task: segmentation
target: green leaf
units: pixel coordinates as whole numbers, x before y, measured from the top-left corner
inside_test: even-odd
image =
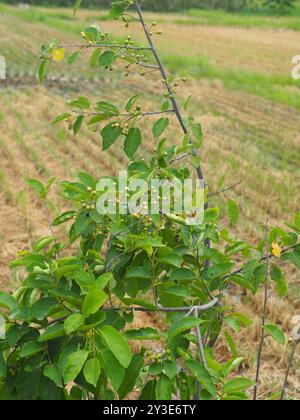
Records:
[[[236,319],[232,317],[225,317],[224,320],[224,322],[228,325],[236,332],[240,332],[241,328],[241,326],[240,322]]]
[[[122,384],[119,389],[118,393],[121,400],[125,398],[130,392],[132,392],[135,386],[141,370],[143,365],[144,359],[142,355],[138,354],[137,354],[132,357],[132,360],[129,366],[126,370],[125,372],[125,376]]]
[[[110,10],[109,14],[109,18],[110,17],[114,19],[118,19],[124,12],[126,9],[126,5],[124,4],[114,4]]]
[[[102,338],[106,346],[114,355],[123,367],[127,368],[131,362],[132,356],[131,349],[127,341],[124,336],[119,333],[116,329],[109,325],[103,325],[99,330]]]
[[[167,401],[168,400],[172,400],[172,383],[168,376],[164,375],[161,375],[157,383],[156,388],[156,399],[159,400],[163,400]]]
[[[73,11],[73,13],[74,17],[76,13],[80,6],[82,2],[82,0],[76,0]]]
[[[271,272],[271,276],[272,280],[276,283],[277,289],[278,294],[280,298],[282,298],[286,296],[288,292],[288,288],[284,275],[279,267],[274,265],[272,268]]]
[[[113,115],[117,116],[119,113],[119,112],[118,108],[114,105],[108,102],[104,101],[98,101],[96,104],[96,105],[95,109],[109,115]]]
[[[67,335],[69,335],[76,331],[85,324],[85,320],[84,316],[78,313],[79,314],[73,314],[68,317],[64,322],[64,328],[66,332]]]
[[[102,129],[101,134],[101,135],[103,139],[103,151],[108,150],[116,141],[120,136],[122,133],[122,129],[119,127],[114,127],[112,122],[111,124]]]
[[[48,316],[49,316],[52,310],[56,308],[57,308],[58,304],[57,300],[53,298],[42,298],[33,304],[31,311],[32,315],[35,319],[40,321],[44,319]]]
[[[42,60],[39,67],[38,74],[39,79],[40,83],[43,83],[45,81],[46,75],[46,70],[47,62],[46,60]]]
[[[103,121],[111,117],[110,116],[110,115],[105,113],[103,114],[95,115],[89,120],[88,124],[89,126],[93,125],[98,124]]]
[[[143,278],[144,279],[152,279],[153,276],[150,268],[142,266],[141,267],[137,266],[139,267],[134,267],[128,270],[126,277],[129,279]]]
[[[114,389],[117,391],[119,389],[123,382],[125,374],[125,370],[124,368],[115,357],[112,352],[106,349],[100,349],[99,352],[99,356],[101,360],[101,366],[105,371],[109,379],[110,379]]]
[[[84,28],[84,32],[88,40],[93,42],[93,43],[97,41],[98,36],[98,32],[99,33],[97,28],[93,26],[92,26],[85,29]]]
[[[184,102],[183,107],[186,112],[187,112],[190,104],[191,98],[192,100],[193,95],[189,95]]]
[[[68,58],[67,61],[68,64],[70,65],[74,64],[75,61],[79,58],[80,54],[80,52],[78,51],[74,51],[76,52],[71,53]]]
[[[205,390],[209,392],[209,394],[213,396],[214,398],[216,395],[216,388],[215,386],[212,378],[208,371],[198,362],[194,360],[189,360],[185,362],[185,364],[188,369],[195,377]]]
[[[167,128],[169,125],[169,119],[167,118],[160,118],[155,124],[153,128],[153,135],[155,138],[159,138]]]
[[[183,262],[183,259],[181,255],[174,252],[168,254],[163,257],[158,259],[159,262],[170,265],[180,268]]]
[[[85,110],[89,109],[91,105],[89,100],[88,98],[84,96],[81,96],[76,99],[72,100],[71,100],[67,102],[70,107],[74,107],[79,109],[81,110]]]
[[[100,365],[98,359],[91,359],[86,362],[84,366],[83,373],[86,381],[90,384],[96,387],[99,379],[100,373]]]
[[[203,321],[197,318],[190,317],[186,317],[172,325],[173,326],[169,329],[168,334],[169,340],[185,331],[189,330],[198,326],[203,323]]]
[[[80,130],[84,119],[84,116],[80,115],[76,120],[73,126],[73,132],[75,136]]]
[[[294,223],[299,230],[300,230],[300,211],[296,213],[294,217]]]
[[[174,379],[177,376],[178,372],[177,364],[175,362],[171,361],[169,361],[165,360],[163,363],[163,369],[164,373],[168,376],[170,380]]]
[[[62,214],[53,221],[52,226],[57,226],[62,224],[73,219],[73,217],[77,215],[77,212],[75,211],[68,211]]]
[[[47,192],[43,184],[39,181],[35,179],[30,179],[26,181],[27,184],[39,194],[41,198],[45,199],[47,195]]]
[[[53,236],[49,236],[41,239],[35,244],[33,249],[35,253],[39,253],[41,250],[45,248],[52,243],[55,239]]]
[[[235,201],[229,199],[227,203],[228,205],[228,211],[230,222],[232,225],[236,225],[238,221],[239,215],[239,208]]]
[[[0,351],[0,383],[4,377],[5,379],[5,377],[7,373],[7,369],[4,357],[3,358],[3,353],[4,352]],[[1,396],[0,399],[1,401]],[[1,385],[0,387],[1,389]]]
[[[291,262],[299,269],[300,269],[300,248],[298,247],[297,247],[294,252],[291,252],[283,254],[282,259],[282,260],[286,261],[290,261]]]
[[[45,347],[44,344],[42,344],[35,340],[33,340],[24,344],[20,353],[20,357],[23,358],[33,357],[43,351],[44,351]]]
[[[229,333],[225,332],[224,335],[227,342],[230,350],[234,358],[237,358],[238,354],[237,348],[235,343],[232,337]]]
[[[69,355],[63,375],[64,379],[64,383],[67,384],[75,380],[81,371],[86,361],[89,354],[89,352],[85,350],[80,350]]]
[[[282,345],[285,345],[285,337],[284,333],[280,330],[280,328],[274,325],[270,324],[269,324],[264,327],[266,332],[277,342]]]
[[[229,381],[224,385],[222,390],[222,394],[230,394],[232,393],[244,391],[251,387],[255,385],[255,382],[249,379],[245,378],[236,378],[234,379]]]
[[[156,329],[151,328],[147,328],[133,329],[125,331],[124,336],[129,340],[160,340],[161,336],[160,335],[157,331]]]
[[[102,290],[100,289],[93,289],[87,295],[84,300],[83,305],[83,314],[87,317],[92,314],[96,313],[100,308],[106,301],[108,298],[107,294]]]
[[[226,377],[232,372],[236,370],[241,364],[244,360],[243,356],[239,358],[234,358],[228,361],[222,368],[222,374],[225,378]]]
[[[247,327],[251,327],[253,323],[253,320],[250,319],[244,315],[240,313],[232,313],[231,316],[232,317],[235,319],[237,319],[240,323],[245,325]]]
[[[139,128],[131,128],[125,140],[124,147],[125,152],[129,159],[131,159],[134,155],[138,149],[142,141],[142,139],[141,132]]]
[[[168,100],[167,100],[165,101],[164,101],[161,108],[162,112],[167,112],[169,110],[170,106],[170,104]]]
[[[107,272],[101,275],[97,278],[95,283],[97,288],[102,289],[104,289],[111,280],[113,280],[113,274],[109,272]]]
[[[3,307],[8,309],[11,311],[15,309],[17,305],[17,303],[15,299],[12,295],[9,294],[4,292],[0,292],[0,307]]]
[[[54,119],[52,123],[55,124],[59,123],[60,122],[64,121],[72,115],[69,113],[62,113],[64,114],[59,115]]]
[[[127,102],[125,106],[125,110],[128,112],[130,112],[137,101],[139,99],[140,95],[134,95],[134,96],[130,98],[128,102]]]
[[[46,377],[53,381],[57,387],[63,388],[63,381],[62,374],[58,366],[54,365],[47,365],[44,369],[43,373],[45,377]]]
[[[69,275],[73,275],[79,268],[79,266],[74,264],[72,265],[65,265],[57,269],[56,273],[55,274],[58,279],[60,279]]]
[[[140,400],[145,401],[154,401],[156,397],[155,393],[156,389],[156,384],[157,384],[156,380],[152,380],[147,382],[142,391],[140,398]]]
[[[98,62],[101,67],[110,67],[114,64],[117,59],[117,55],[112,51],[105,51],[100,57]]]
[[[201,124],[197,123],[198,124],[194,124],[192,128],[192,132],[194,136],[197,141],[197,143],[200,143],[202,141],[203,137],[203,133]]]
[[[98,65],[99,59],[100,56],[102,51],[101,48],[97,48],[97,50],[96,48],[91,56],[90,61],[90,63],[91,67],[96,67]]]
[[[184,268],[175,268],[177,269],[173,269],[170,273],[170,280],[176,281],[180,281],[193,280],[197,278],[197,277],[194,272],[188,269]]]
[[[209,268],[206,273],[207,277],[211,280],[221,277],[230,272],[233,267],[233,264],[231,263],[220,263],[222,264],[217,264]]]
[[[63,325],[59,324],[55,325],[52,325],[47,328],[43,334],[39,337],[38,341],[42,343],[62,337],[63,337],[66,335],[65,330]]]

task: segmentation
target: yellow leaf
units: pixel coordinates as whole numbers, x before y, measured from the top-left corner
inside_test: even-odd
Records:
[[[57,48],[59,49],[54,49],[52,52],[52,57],[54,61],[59,62],[63,60],[65,56],[65,50],[62,48]]]
[[[281,257],[282,249],[278,243],[277,242],[273,242],[272,245],[272,252],[275,257],[279,258]]]

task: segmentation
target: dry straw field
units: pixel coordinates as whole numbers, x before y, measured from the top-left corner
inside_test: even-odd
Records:
[[[299,210],[300,164],[300,84],[291,79],[291,58],[300,53],[300,31],[281,28],[271,22],[265,27],[248,27],[241,22],[241,26],[202,24],[201,18],[175,15],[150,15],[159,22],[163,35],[157,39],[158,46],[170,72],[177,72],[188,77],[188,82],[178,88],[178,97],[183,100],[192,92],[191,106],[203,125],[205,132],[205,144],[201,158],[212,192],[217,190],[219,180],[226,174],[225,186],[241,181],[237,188],[229,193],[239,204],[241,209],[241,228],[236,234],[240,237],[255,241],[268,217],[271,223],[289,220],[289,215]],[[43,87],[39,85],[35,78],[40,44],[54,38],[68,42],[77,41],[81,30],[90,22],[98,24],[116,39],[120,36],[120,25],[105,19],[105,12],[80,11],[77,18],[73,20],[71,11],[54,9],[48,10],[38,8],[23,10],[2,5],[0,9],[0,54],[7,58],[8,79],[0,83],[0,288],[9,290],[19,283],[17,275],[8,268],[9,262],[21,248],[27,249],[38,236],[48,233],[47,217],[36,197],[24,183],[27,178],[47,179],[54,175],[58,180],[72,179],[79,169],[97,175],[116,173],[125,163],[116,146],[109,156],[102,153],[99,135],[85,129],[77,138],[61,126],[51,126],[53,118],[64,111],[66,99],[86,94],[100,100],[110,99],[113,86],[114,103],[122,104],[130,92],[143,93],[145,103],[153,103],[162,91],[160,80],[141,79],[138,73],[125,83],[120,84],[122,68],[110,73],[95,73],[86,64],[77,64],[72,67],[62,63]],[[259,315],[262,305],[262,298],[239,294],[239,290],[233,290],[227,301],[256,316],[253,328],[239,336],[239,351],[246,358],[241,370],[253,373],[255,358],[254,349],[259,339]],[[290,270],[289,274],[290,292],[286,300],[278,304],[276,296],[271,299],[270,321],[281,325],[287,334],[291,333],[293,315],[300,314],[300,279]],[[268,396],[282,380],[286,362],[280,347],[270,341],[264,356],[262,397]],[[290,388],[292,397],[300,398],[299,357],[291,376]],[[66,204],[53,191],[52,197],[51,218]],[[220,357],[225,359],[228,350],[221,338],[217,346]],[[150,133],[143,146],[150,152],[153,147]],[[172,136],[174,142],[180,139],[177,131],[173,131]],[[138,41],[143,42],[137,29],[133,28]],[[79,69],[82,77],[74,75]],[[218,197],[218,204],[222,204],[222,197]],[[141,318],[141,324],[150,320]]]

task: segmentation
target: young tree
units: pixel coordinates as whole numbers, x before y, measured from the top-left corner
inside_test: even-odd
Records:
[[[170,79],[153,41],[160,32],[155,21],[149,24],[145,21],[139,1],[114,1],[109,15],[129,27],[132,22],[139,23],[148,43],[146,47],[135,43],[129,35],[124,42],[112,41],[109,36],[95,27],[86,28],[82,33],[83,42],[69,47],[57,42],[41,47],[40,79],[44,80],[47,71],[53,63],[64,60],[67,52],[69,64],[79,59],[81,50],[92,50],[91,64],[109,72],[118,62],[125,63],[125,75],[137,70],[144,76],[159,72],[163,83],[161,110],[146,111],[138,93],[129,98],[123,110],[119,105],[100,100],[93,104],[86,96],[69,101],[70,110],[56,118],[56,123],[65,121],[75,134],[80,135],[80,129],[85,122],[97,133],[101,134],[104,151],[119,141],[130,161],[127,170],[128,183],[132,186],[138,180],[148,187],[141,201],[136,187],[128,188],[121,185],[122,180],[113,176],[101,178],[100,183],[87,173],[80,173],[76,182],[62,182],[62,195],[70,202],[71,209],[53,220],[51,230],[70,222],[69,235],[65,243],[58,243],[53,234],[38,241],[30,251],[22,253],[10,266],[27,271],[22,285],[13,295],[0,292],[0,305],[5,328],[0,337],[0,399],[123,399],[135,389],[142,400],[200,399],[243,400],[250,398],[249,389],[254,386],[256,399],[259,384],[245,377],[231,377],[244,359],[238,355],[230,333],[224,333],[233,356],[225,363],[220,363],[214,353],[214,345],[226,325],[238,332],[242,326],[250,327],[251,320],[223,304],[229,285],[235,283],[254,295],[263,287],[266,295],[257,373],[258,382],[266,335],[284,345],[285,337],[279,327],[268,323],[267,316],[268,293],[273,282],[280,298],[287,294],[287,285],[280,267],[281,259],[300,266],[300,213],[285,229],[267,226],[267,233],[257,246],[235,239],[219,222],[219,209],[208,207],[209,193],[198,156],[203,140],[202,127],[193,116],[182,114],[175,92],[178,85],[186,79]],[[178,214],[174,211],[145,212],[151,201],[150,188],[152,180],[182,182],[195,176],[201,181],[201,190],[204,194],[203,219],[191,224],[191,214],[184,211]],[[147,160],[136,157],[142,145],[141,118],[155,119],[152,130],[156,146],[155,153]],[[160,313],[165,320],[165,327],[161,330],[146,325],[138,329],[130,326],[140,312]],[[168,144],[166,139],[170,115],[174,115],[182,132],[182,141],[180,145]],[[45,186],[37,180],[27,181],[46,203],[52,180]],[[238,207],[232,199],[227,201],[230,224],[238,223]],[[117,211],[99,212],[99,206],[104,198]],[[131,340],[143,342],[139,352],[132,352]],[[73,250],[76,244],[80,245],[71,257],[67,251],[71,244]],[[176,194],[172,189],[172,211],[176,206]],[[132,212],[132,201],[139,203],[139,211]],[[101,182],[109,186],[103,192]],[[183,107],[188,114],[188,100]],[[163,202],[164,198],[160,193],[157,198]]]

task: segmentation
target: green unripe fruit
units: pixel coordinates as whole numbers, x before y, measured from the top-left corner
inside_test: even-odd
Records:
[[[95,274],[101,274],[103,271],[105,267],[103,266],[105,265],[97,265],[94,270]]]

